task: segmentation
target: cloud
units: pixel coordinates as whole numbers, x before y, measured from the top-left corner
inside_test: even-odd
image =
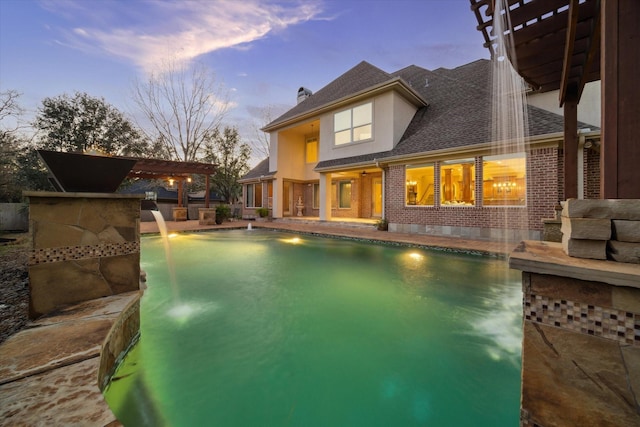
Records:
[[[80,0],[69,0],[58,3],[43,1],[43,7],[71,21],[84,23],[65,31],[68,44],[83,51],[100,52],[127,60],[147,72],[154,70],[167,59],[180,62],[189,62],[200,55],[226,48],[247,49],[251,43],[273,33],[284,30],[288,27],[316,19],[321,19],[322,5],[317,1],[285,1],[278,3],[272,1],[246,0],[241,2],[221,0],[211,1],[150,1],[137,3],[125,2],[87,2]]]

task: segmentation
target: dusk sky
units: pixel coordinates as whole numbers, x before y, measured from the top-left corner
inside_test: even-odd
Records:
[[[259,123],[262,109],[269,105],[278,114],[295,105],[297,90],[301,85],[316,91],[364,59],[388,73],[412,64],[430,69],[455,67],[489,56],[468,0],[240,0],[236,1],[76,0],[0,0],[0,91],[15,89],[22,93],[20,103],[30,115],[35,114],[43,99],[77,91],[102,98],[130,116],[135,112],[131,97],[133,81],[151,70],[168,57],[189,61],[199,61],[210,67],[230,91],[233,108],[225,124],[238,126],[245,141],[253,137],[251,123]]]

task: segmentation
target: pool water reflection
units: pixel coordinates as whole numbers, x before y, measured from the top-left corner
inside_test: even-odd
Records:
[[[210,426],[505,426],[519,423],[520,375],[521,303],[520,275],[508,269],[505,261],[469,255],[306,236],[259,230],[182,234],[171,240],[179,300],[173,296],[160,237],[142,238],[142,267],[147,273],[148,286],[141,305],[141,339],[120,366],[105,394],[114,412],[125,425]]]

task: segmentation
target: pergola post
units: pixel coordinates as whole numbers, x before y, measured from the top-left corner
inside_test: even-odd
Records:
[[[564,111],[564,148],[563,152],[564,168],[564,198],[578,198],[578,145],[577,122],[577,101],[573,98],[570,100],[565,100],[563,107]]]
[[[601,45],[602,117],[601,182],[600,197],[606,199],[640,199],[640,137],[638,131],[640,120],[640,50],[637,44],[640,39],[640,1],[634,0],[601,1]]]
[[[205,208],[209,208],[210,206],[210,175],[208,174],[206,175],[205,176]]]

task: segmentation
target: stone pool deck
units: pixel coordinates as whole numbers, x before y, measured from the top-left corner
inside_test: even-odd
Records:
[[[423,234],[397,233],[377,230],[371,221],[358,221],[340,220],[324,222],[293,218],[285,221],[279,220],[262,222],[258,221],[239,221],[227,222],[221,225],[199,225],[198,220],[193,220],[177,222],[167,221],[168,232],[199,231],[222,229],[246,229],[250,222],[253,229],[262,228],[321,235],[334,236],[383,242],[411,245],[476,253],[484,255],[506,256],[516,247],[519,242],[510,242],[483,240],[477,240],[453,237],[434,236]],[[141,234],[159,233],[158,227],[155,222],[141,222],[140,227]]]

